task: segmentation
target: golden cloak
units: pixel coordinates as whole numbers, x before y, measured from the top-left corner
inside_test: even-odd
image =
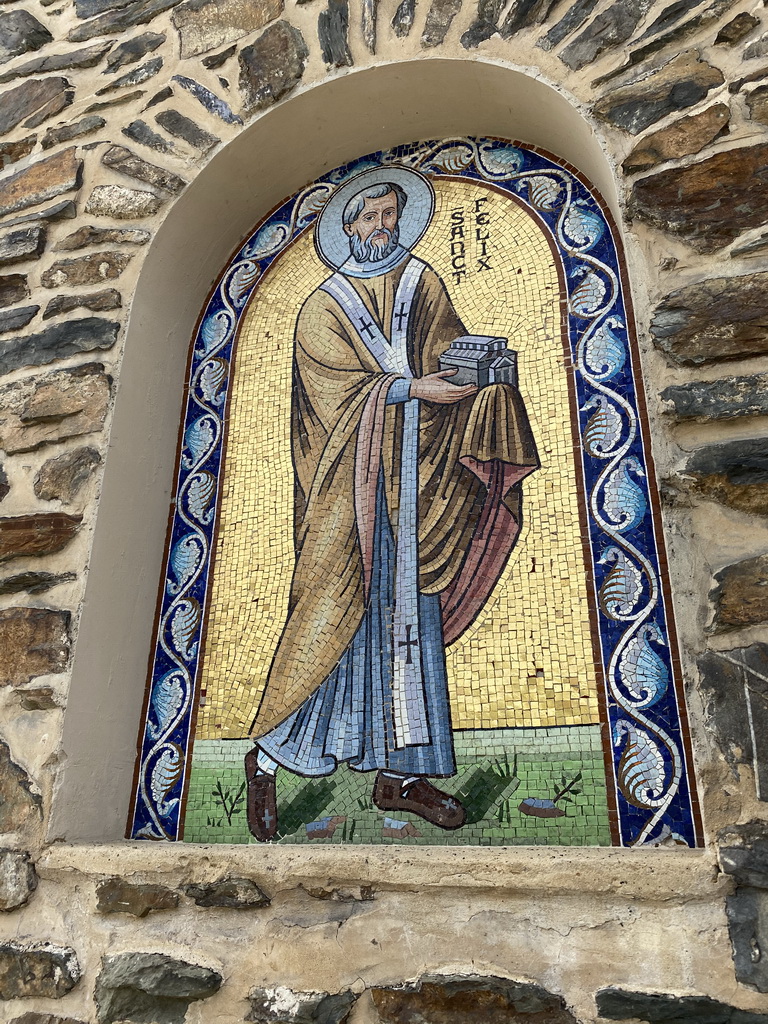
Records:
[[[252,729],[254,739],[267,733],[297,709],[329,675],[355,635],[364,615],[367,574],[371,565],[376,485],[382,470],[390,519],[396,531],[399,496],[399,438],[402,433],[402,406],[386,404],[386,393],[396,377],[382,370],[339,305],[321,288],[308,297],[298,315],[294,345],[292,420],[292,455],[295,473],[294,527],[296,559],[286,620]],[[524,405],[517,388],[503,384],[487,385],[476,396],[451,405],[421,403],[419,438],[418,531],[420,591],[440,595],[446,645],[455,641],[477,616],[502,572],[520,530],[522,478],[540,466]],[[438,358],[454,339],[467,334],[438,275],[427,266],[416,287],[407,332],[409,362],[415,378],[439,370]],[[386,338],[390,337],[394,300],[407,260],[392,271],[374,278],[348,278]]]

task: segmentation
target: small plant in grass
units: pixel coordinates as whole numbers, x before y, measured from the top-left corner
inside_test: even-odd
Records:
[[[566,776],[561,776],[561,787],[557,791],[552,799],[526,798],[519,804],[519,809],[523,814],[547,818],[553,818],[565,816],[566,812],[564,808],[557,806],[558,802],[573,803],[575,797],[581,794],[581,789],[576,787],[582,780],[583,776],[581,771],[568,782]]]
[[[216,786],[212,792],[213,802],[222,809],[229,825],[231,826],[234,815],[240,811],[243,805],[245,789],[245,782],[243,782],[235,794],[234,788],[228,788],[224,789],[220,779],[217,779]]]

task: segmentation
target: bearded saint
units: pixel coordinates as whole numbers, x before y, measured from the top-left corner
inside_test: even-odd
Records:
[[[369,187],[353,190],[342,211],[343,230],[349,241],[350,257],[303,303],[295,330],[292,405],[292,453],[295,470],[295,563],[287,617],[251,732],[257,744],[245,757],[248,826],[257,841],[268,841],[278,833],[275,776],[278,766],[308,777],[328,775],[342,762],[359,771],[377,773],[371,798],[378,809],[413,813],[444,829],[459,829],[466,819],[461,803],[426,780],[455,774],[445,652],[472,623],[496,584],[518,536],[521,519],[521,480],[540,465],[525,409],[517,388],[504,384],[458,386],[449,380],[456,370],[439,370],[438,359],[453,341],[467,333],[438,274],[399,243],[399,226],[409,195],[397,182],[384,179],[365,171]],[[398,180],[422,176],[400,167]]]

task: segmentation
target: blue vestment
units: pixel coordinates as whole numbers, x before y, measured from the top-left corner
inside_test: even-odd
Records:
[[[312,776],[329,775],[342,760],[358,771],[385,769],[410,775],[446,776],[455,773],[439,595],[420,595],[420,643],[412,655],[421,659],[430,743],[396,748],[393,724],[393,638],[392,625],[395,561],[395,542],[386,506],[383,477],[377,488],[375,557],[370,599],[360,627],[335,669],[309,698],[280,725],[259,739],[258,745],[277,763],[297,774]]]

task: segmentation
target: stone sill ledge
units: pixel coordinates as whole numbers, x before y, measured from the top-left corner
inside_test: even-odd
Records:
[[[198,845],[123,841],[103,844],[54,844],[43,853],[36,864],[40,877],[54,879],[73,872],[87,876],[141,876],[140,880],[182,883],[211,881],[227,876],[249,877],[271,894],[280,889],[364,886],[383,891],[485,890],[508,895],[536,893],[537,898],[590,895],[611,900],[636,900],[644,902],[709,902],[723,899],[732,887],[732,880],[721,873],[712,850],[531,847],[483,848],[327,846],[317,848],[245,845]]]

